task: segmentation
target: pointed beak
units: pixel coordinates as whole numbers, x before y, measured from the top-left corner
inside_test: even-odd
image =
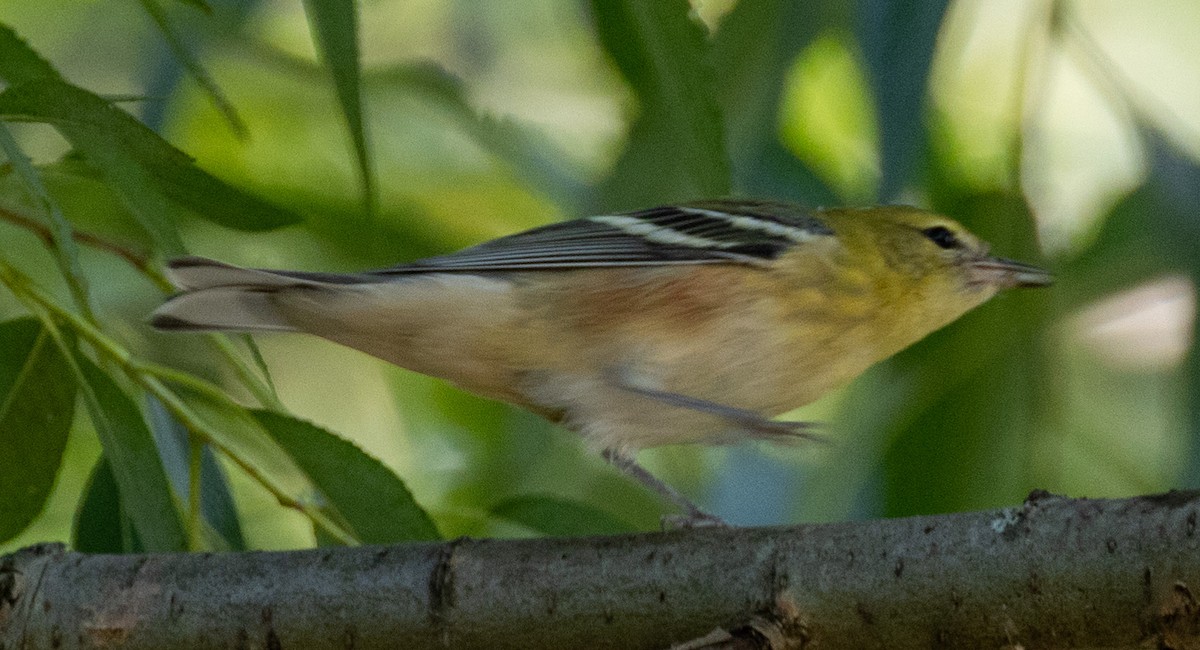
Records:
[[[1020,262],[1003,258],[993,257],[986,257],[970,263],[976,281],[993,285],[1000,288],[1023,287],[1044,287],[1053,284],[1053,275],[1047,270]]]

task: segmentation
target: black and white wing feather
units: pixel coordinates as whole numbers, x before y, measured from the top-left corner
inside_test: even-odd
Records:
[[[795,206],[781,203],[734,201],[708,201],[653,208],[629,213],[596,216],[545,226],[494,240],[448,255],[434,257],[370,273],[377,276],[435,272],[488,272],[709,263],[761,264],[772,260],[785,251],[816,238],[832,235],[832,230],[818,218]]]

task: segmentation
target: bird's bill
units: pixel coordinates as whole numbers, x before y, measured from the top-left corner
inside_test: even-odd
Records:
[[[1031,265],[1009,259],[994,257],[987,257],[971,263],[972,268],[978,280],[1003,288],[1018,287],[1044,287],[1053,284],[1053,275],[1047,270]]]

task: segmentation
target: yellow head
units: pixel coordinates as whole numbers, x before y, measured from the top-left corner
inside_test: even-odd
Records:
[[[948,217],[906,206],[887,206],[859,209],[834,209],[820,216],[835,232],[845,254],[838,259],[838,266],[859,271],[874,284],[873,290],[889,306],[897,346],[904,347],[956,319],[1005,288],[1047,286],[1053,281],[1051,274],[1040,268],[990,255],[988,244]]]

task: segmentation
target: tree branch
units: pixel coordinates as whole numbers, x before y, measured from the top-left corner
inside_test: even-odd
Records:
[[[430,648],[661,648],[685,642],[687,647],[890,648],[1196,647],[1200,642],[1200,606],[1192,590],[1200,587],[1200,540],[1196,535],[1200,492],[1174,493],[1121,500],[1074,500],[1034,492],[1022,507],[988,512],[766,529],[697,529],[667,533],[579,539],[457,540],[446,543],[228,554],[88,555],[49,546],[32,547],[0,559],[0,648],[121,646],[131,648],[181,647]]]

